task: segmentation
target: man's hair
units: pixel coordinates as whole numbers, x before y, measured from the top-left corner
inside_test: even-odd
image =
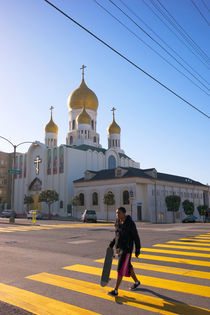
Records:
[[[124,213],[126,213],[126,209],[124,207],[120,207],[117,209]]]

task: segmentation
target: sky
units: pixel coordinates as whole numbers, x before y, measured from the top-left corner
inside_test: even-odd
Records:
[[[183,176],[199,181],[204,184],[210,184],[210,119],[198,112],[139,70],[123,59],[53,8],[43,0],[0,0],[0,38],[1,42],[0,57],[0,136],[5,137],[16,145],[24,141],[36,141],[44,142],[45,126],[50,118],[50,107],[54,106],[53,118],[58,127],[58,144],[65,144],[66,135],[69,130],[67,101],[69,94],[81,84],[81,66],[86,64],[85,79],[87,86],[94,91],[99,101],[97,121],[97,129],[102,147],[107,148],[107,129],[112,120],[111,107],[117,108],[115,113],[116,121],[121,126],[121,147],[129,157],[140,163],[141,168],[155,168],[159,172]],[[136,22],[137,26],[108,0],[96,0],[130,29],[132,33],[101,8],[94,0],[52,0],[52,3],[129,59],[142,69],[209,116],[210,110],[208,92],[208,64],[204,55],[197,55],[197,51],[193,48],[188,49],[186,38],[182,38],[175,28],[169,24],[157,8],[164,10],[161,3],[187,34],[205,54],[209,54],[210,42],[207,22],[209,15],[207,8],[208,0],[194,0],[203,16],[199,12],[190,0],[122,0],[133,12],[129,11],[120,0],[112,0]],[[0,151],[12,152],[12,146],[0,138]],[[174,56],[174,59],[138,28],[143,29]],[[18,146],[18,152],[26,152],[29,145]]]

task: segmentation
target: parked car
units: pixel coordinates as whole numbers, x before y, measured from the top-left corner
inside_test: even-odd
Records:
[[[95,210],[88,210],[86,209],[82,215],[82,221],[85,222],[91,221],[96,223],[97,222],[97,218]]]
[[[3,211],[2,211],[0,215],[1,217],[10,218],[11,216],[12,210],[5,210]],[[17,216],[17,215],[15,212],[14,215],[15,219]]]
[[[199,217],[195,216],[188,216],[181,221],[184,223],[201,223],[202,221]]]
[[[40,211],[36,210],[29,210],[27,213],[27,217],[28,219],[32,219],[33,215],[33,212],[36,211],[36,219],[39,220],[37,219],[42,219],[43,217]]]

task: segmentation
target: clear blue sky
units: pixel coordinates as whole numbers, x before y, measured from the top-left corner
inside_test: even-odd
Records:
[[[108,49],[43,1],[39,0],[9,0],[0,2],[0,36],[1,40],[0,59],[0,102],[1,116],[0,135],[9,139],[15,144],[25,141],[44,141],[44,129],[50,117],[49,106],[54,105],[54,120],[59,128],[59,144],[64,143],[68,129],[68,116],[67,97],[81,82],[81,65],[86,64],[86,83],[97,95],[99,102],[97,130],[100,134],[100,141],[103,147],[107,148],[107,128],[112,119],[111,107],[116,106],[116,121],[121,127],[121,146],[129,156],[140,163],[141,168],[155,167],[157,171],[184,176],[200,181],[205,184],[210,182],[210,120],[201,115]],[[146,71],[210,116],[209,96],[195,86],[136,38],[105,12],[92,0],[51,0],[54,4],[129,58]],[[207,23],[189,0],[161,0],[161,2],[205,53],[209,54],[209,36]],[[145,5],[142,0],[124,0],[133,10],[175,50],[205,79],[209,80],[207,67],[194,56]],[[150,45],[193,80],[191,76],[126,18],[107,0],[97,0],[102,4]],[[209,18],[208,11],[201,0],[194,0],[206,18]],[[0,139],[0,150],[9,152],[13,149],[4,141]],[[21,146],[18,151],[23,152],[27,151],[27,146]],[[149,0],[145,0],[150,7],[156,10]],[[136,20],[144,29],[150,32],[140,21]],[[126,10],[119,0],[114,1]],[[151,33],[154,38],[159,41],[157,37]]]

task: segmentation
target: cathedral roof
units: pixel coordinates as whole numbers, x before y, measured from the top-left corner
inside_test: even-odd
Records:
[[[161,173],[157,172],[157,178],[155,179],[162,181],[174,182],[182,184],[186,184],[194,186],[206,186],[201,183],[188,178],[174,175]],[[150,179],[154,179],[154,177],[148,174],[147,173],[148,169],[146,170],[141,169],[137,168],[127,167],[118,167],[127,172],[123,172],[123,174],[121,178],[138,177]],[[119,179],[119,177],[116,177],[115,169],[107,169],[99,171],[95,172],[94,170],[95,175],[89,180],[93,181],[98,180]],[[84,177],[74,181],[75,183],[79,182],[83,182],[85,181]]]
[[[115,118],[114,111],[115,109],[114,108],[112,109],[113,113],[113,120],[111,124],[109,125],[108,130],[108,134],[120,134],[121,130],[120,126],[116,123]]]
[[[87,87],[87,86],[83,77],[81,84],[80,85],[80,86],[71,93],[68,99],[68,105],[69,109],[82,109],[83,107],[83,100],[85,97],[86,107],[86,108],[92,110],[97,111],[98,105],[98,101],[97,97],[93,91]]]
[[[45,130],[46,133],[56,133],[57,135],[58,131],[58,127],[54,122],[52,116],[52,109],[53,109],[51,106],[51,118],[48,124],[46,125]]]

